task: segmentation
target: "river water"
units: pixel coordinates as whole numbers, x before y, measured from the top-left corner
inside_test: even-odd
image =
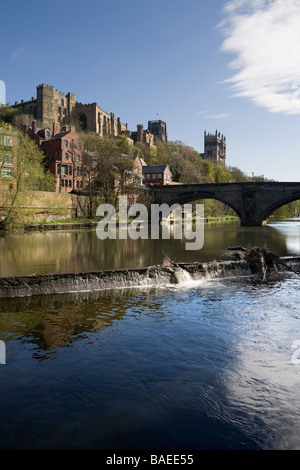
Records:
[[[100,450],[155,449],[181,450],[192,449],[300,449],[300,368],[297,343],[300,339],[300,307],[299,276],[291,274],[282,280],[262,285],[243,279],[220,279],[144,288],[0,299],[0,340],[4,342],[6,350],[6,364],[0,364],[1,414],[0,449],[96,449]],[[99,241],[93,230],[83,231],[11,234],[0,237],[1,276],[55,272],[74,272],[127,267],[139,267],[164,263],[166,255],[179,262],[227,260],[226,248],[230,246],[266,245],[279,255],[300,255],[300,220],[286,220],[258,228],[241,228],[237,223],[206,225],[204,248],[199,252],[185,251],[183,240],[121,240]]]

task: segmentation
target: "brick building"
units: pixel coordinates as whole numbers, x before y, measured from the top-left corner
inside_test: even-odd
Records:
[[[83,143],[76,133],[74,125],[68,129],[68,126],[63,126],[62,132],[58,123],[53,124],[52,136],[43,143],[43,149],[46,156],[48,169],[56,176],[56,190],[59,192],[70,192],[73,190],[83,189],[84,171],[82,163],[83,151]]]
[[[18,143],[18,134],[8,125],[3,125],[0,129],[0,177],[11,178],[14,176],[14,171],[16,163],[16,150]]]
[[[143,184],[147,185],[160,185],[158,186],[172,184],[172,174],[168,165],[159,165],[157,166],[143,166],[143,178],[144,176]]]
[[[45,141],[52,137],[53,131],[53,130],[48,127],[49,128],[39,129],[37,127],[37,121],[33,121],[31,128],[27,123],[24,127],[24,133],[28,135],[31,139],[35,141],[39,148],[43,150]]]

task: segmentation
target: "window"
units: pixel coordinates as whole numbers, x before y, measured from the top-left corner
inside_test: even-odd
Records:
[[[77,144],[77,149],[81,150],[79,149],[81,149],[81,144],[79,141]]]
[[[13,177],[13,170],[14,169],[10,168],[3,167],[1,171],[1,176],[6,177]]]
[[[64,187],[64,181],[66,180],[61,180],[61,186]]]
[[[76,167],[76,175],[79,176],[80,175],[80,171],[79,167]]]
[[[156,179],[156,174],[152,174],[152,179]]]
[[[72,182],[73,181],[69,180],[69,187],[72,187]]]
[[[162,179],[162,174],[157,174],[157,179]]]
[[[81,158],[80,159],[80,154],[77,154],[76,160],[78,161],[76,162],[79,162]]]
[[[68,160],[69,158],[69,154],[67,153],[65,153],[65,159]]]
[[[63,175],[67,175],[68,173],[68,166],[66,165],[62,165],[61,168],[61,174]]]
[[[67,148],[68,146],[68,141],[66,140],[64,140],[64,147]]]
[[[76,187],[79,188],[79,181],[77,179],[76,183]]]
[[[151,179],[151,174],[146,174],[146,179]]]
[[[72,175],[72,168],[73,167],[69,166],[69,175]]]
[[[10,151],[5,151],[3,157],[2,155],[2,160],[0,157],[0,164],[13,165],[13,155],[12,151],[8,150]]]
[[[50,136],[50,131],[46,131],[46,137],[49,138]]]
[[[1,136],[0,137],[0,144],[6,146],[10,146],[11,148],[12,144],[12,137],[10,136],[3,135]]]

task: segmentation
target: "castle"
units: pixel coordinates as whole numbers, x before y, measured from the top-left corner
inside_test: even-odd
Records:
[[[61,126],[74,126],[78,129],[99,134],[101,137],[108,136],[112,136],[125,135],[132,144],[141,143],[151,146],[161,143],[167,143],[167,132],[166,123],[161,120],[148,121],[148,127],[146,130],[142,124],[138,124],[135,132],[128,129],[128,125],[121,122],[120,118],[101,109],[96,102],[87,104],[77,102],[75,94],[69,93],[66,94],[57,90],[52,86],[42,84],[37,86],[37,94],[36,98],[32,97],[30,101],[26,101],[16,102],[12,107],[21,111],[23,114],[22,118],[23,124],[30,126],[33,121],[37,121],[37,125],[39,129],[52,129],[54,122]],[[213,135],[205,131],[204,136],[204,153],[200,153],[200,157],[226,166],[226,138],[217,131]]]
[[[134,143],[141,142],[150,146],[160,142],[167,143],[167,137],[166,122],[160,121],[148,121],[148,129],[144,129],[143,125],[139,124],[136,131],[129,131],[127,123],[123,124],[118,116],[117,119],[113,113],[109,113],[100,108],[97,103],[83,104],[76,101],[76,96],[70,92],[66,94],[57,90],[52,86],[42,84],[37,86],[37,98],[32,97],[30,101],[26,101],[16,102],[12,107],[19,110],[26,116],[24,124],[30,125],[33,121],[37,121],[39,128],[48,128],[52,129],[53,123],[57,123],[63,126],[68,125],[72,125],[85,131],[97,133],[101,136],[116,136],[124,134]]]
[[[222,135],[216,130],[215,134],[210,134],[205,131],[204,136],[204,153],[199,155],[204,159],[210,160],[215,163],[218,163],[225,166],[226,162],[226,138]]]

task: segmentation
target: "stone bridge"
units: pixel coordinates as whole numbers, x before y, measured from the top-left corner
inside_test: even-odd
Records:
[[[249,182],[245,183],[200,184],[173,185],[165,186],[152,186],[147,188],[154,204],[161,204],[165,203],[170,206],[176,203],[183,204],[198,200],[213,199],[220,201],[232,208],[240,218],[241,226],[261,226],[274,211],[280,207],[290,202],[300,199],[300,183],[286,182],[263,182],[259,183]]]

